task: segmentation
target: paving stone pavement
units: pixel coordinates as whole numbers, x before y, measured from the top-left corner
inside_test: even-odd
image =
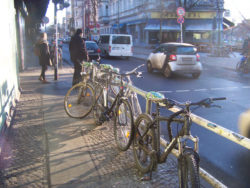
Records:
[[[121,152],[116,149],[113,136],[112,123],[107,123],[97,127],[93,125],[93,119],[90,115],[87,119],[77,119],[69,118],[64,111],[63,106],[64,95],[71,85],[72,75],[72,68],[66,67],[60,71],[60,76],[58,81],[51,81],[50,84],[41,84],[37,79],[40,72],[39,66],[26,71],[21,74],[21,82],[22,92],[20,100],[17,105],[16,112],[11,128],[7,132],[5,137],[1,137],[1,144],[5,145],[2,147],[0,165],[0,187],[58,187],[62,188],[75,187],[93,188],[97,187],[106,188],[114,187],[125,188],[144,187],[148,188],[159,187],[178,188],[177,167],[176,159],[172,156],[168,159],[166,163],[159,165],[157,171],[153,173],[153,179],[150,181],[140,181],[140,176],[135,167],[132,150]],[[53,70],[49,70],[46,74],[49,80],[53,80]]]
[[[27,91],[23,90],[21,97],[16,109],[15,116],[12,126],[7,135],[3,138],[5,147],[3,147],[0,163],[1,173],[1,187],[47,187],[48,183],[47,181],[46,160],[45,132],[45,128],[43,124],[43,115],[41,112],[41,97],[39,94],[35,94],[31,91]]]

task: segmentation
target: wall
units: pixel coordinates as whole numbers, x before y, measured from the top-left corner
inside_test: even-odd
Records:
[[[10,1],[5,0],[1,2],[0,20],[1,26],[1,32],[0,55],[1,59],[0,64],[0,130],[2,130],[5,124],[6,119],[9,115],[10,109],[13,104],[14,99],[18,97],[19,90],[18,71],[19,64],[18,63],[17,39],[17,36],[15,16],[16,12],[14,6],[14,0]]]

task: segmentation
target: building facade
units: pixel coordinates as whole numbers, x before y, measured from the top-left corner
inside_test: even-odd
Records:
[[[180,41],[181,31],[180,24],[177,23],[177,15],[176,11],[178,7],[182,7],[185,9],[186,13],[184,17],[184,22],[182,25],[184,42],[188,42],[196,44],[209,43],[216,43],[217,41],[222,39],[223,23],[224,0],[199,0],[201,1],[193,0],[186,1],[180,0],[100,0],[98,10],[99,10],[100,32],[101,34],[108,33],[127,33],[133,35],[134,42],[137,43],[154,44],[160,42],[171,42]]]
[[[87,38],[92,39],[96,39],[98,35],[99,37],[100,31],[100,26],[98,20],[98,12],[97,8],[98,2],[97,0],[71,0],[71,20],[70,27],[74,29],[72,29],[70,30],[75,30],[77,28],[82,28],[84,32],[84,36]]]

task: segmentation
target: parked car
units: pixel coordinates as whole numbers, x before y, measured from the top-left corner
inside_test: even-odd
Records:
[[[132,35],[118,34],[102,34],[104,35],[100,35],[100,40],[99,38],[98,44],[100,47],[102,51],[102,56],[122,56],[128,58],[131,56],[133,56],[133,46]]]
[[[90,59],[88,60],[92,61],[93,60],[100,61],[101,57],[100,59],[100,55],[101,51],[96,42],[92,41],[85,41],[87,51]]]
[[[191,74],[193,78],[198,78],[200,75],[202,71],[202,67],[199,54],[197,53],[197,49],[194,45],[186,43],[163,43],[151,53],[147,59],[147,70],[151,73],[154,69],[162,71],[162,72],[167,78],[171,77],[173,73],[176,73]]]

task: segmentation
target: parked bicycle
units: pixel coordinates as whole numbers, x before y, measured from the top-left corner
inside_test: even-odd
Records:
[[[141,172],[146,173],[150,172],[150,179],[152,174],[152,171],[157,169],[157,164],[165,162],[168,156],[173,149],[178,149],[178,167],[179,187],[183,188],[190,187],[195,188],[200,187],[199,172],[198,138],[192,136],[190,129],[191,129],[192,122],[190,116],[191,112],[190,107],[193,106],[199,107],[203,106],[207,108],[212,107],[217,105],[212,105],[213,102],[217,100],[224,100],[227,98],[207,98],[198,102],[194,103],[191,102],[179,103],[173,100],[167,99],[162,95],[158,93],[153,94],[158,96],[151,99],[150,100],[156,103],[156,109],[155,113],[147,114],[146,113],[139,115],[135,122],[135,134],[133,142],[133,151],[136,164],[137,167]],[[160,146],[160,124],[163,122],[167,122],[168,139],[169,143],[162,153]],[[173,114],[168,117],[160,115],[160,104],[164,104],[166,109],[170,108],[176,105],[183,108],[179,111]],[[173,136],[172,129],[173,123],[177,123],[177,131],[176,136]],[[190,142],[193,143],[193,147],[190,147]]]
[[[70,117],[75,118],[83,118],[87,116],[92,110],[93,109],[93,105],[95,102],[94,93],[95,93],[93,85],[93,80],[96,76],[99,64],[98,62],[93,61],[91,62],[84,62],[82,65],[82,72],[81,70],[82,81],[79,83],[71,87],[66,94],[64,100],[64,107],[66,112]]]
[[[114,117],[114,135],[117,146],[120,150],[124,151],[128,149],[131,144],[133,138],[134,126],[134,121],[132,109],[128,99],[124,92],[125,91],[123,78],[132,75],[136,75],[137,77],[141,77],[141,72],[137,72],[137,69],[144,65],[140,65],[131,71],[130,72],[122,73],[115,72],[111,70],[107,73],[108,77],[106,77],[104,84],[99,82],[96,88],[95,97],[96,100],[93,111],[94,113],[94,119],[96,120],[96,124],[100,125],[106,121],[108,121]],[[109,94],[108,90],[111,85],[115,86],[119,86],[119,92],[115,94],[114,100],[111,103],[109,100]],[[116,75],[116,82],[114,82],[113,75]]]

